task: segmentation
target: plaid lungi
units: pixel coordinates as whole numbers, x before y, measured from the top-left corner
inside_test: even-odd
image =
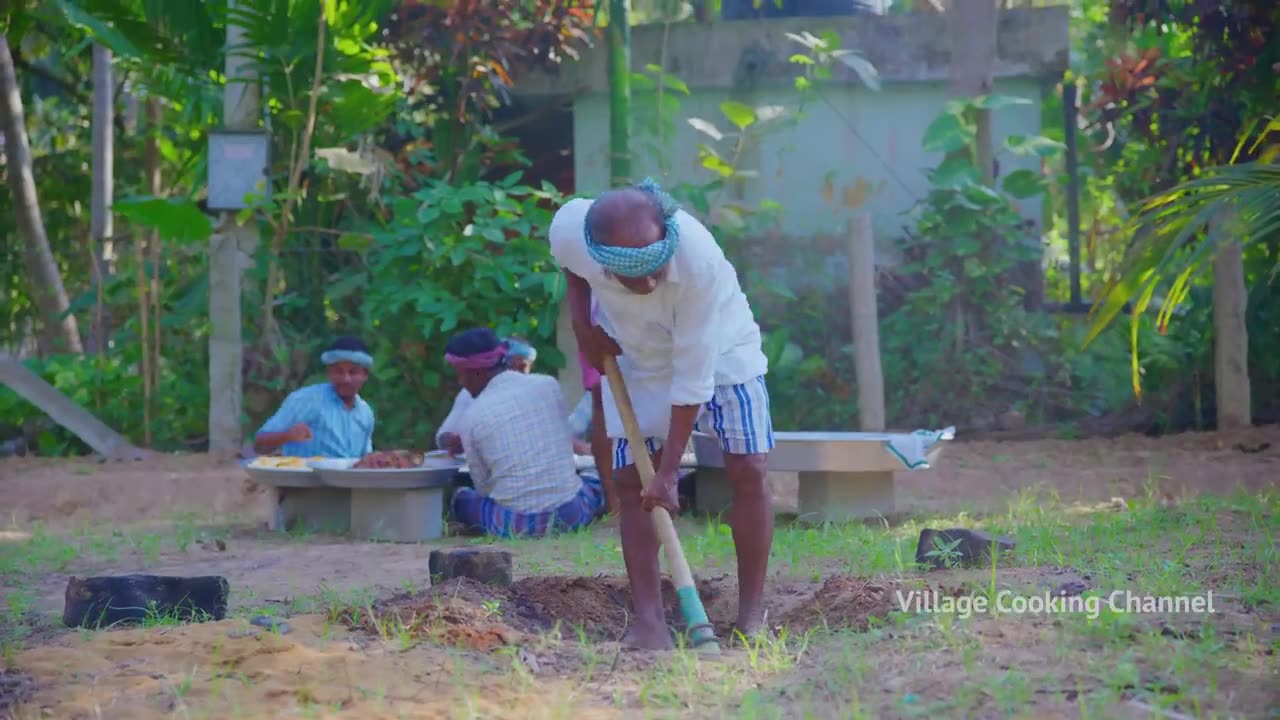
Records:
[[[579,493],[558,508],[536,513],[518,512],[500,504],[470,488],[462,487],[455,490],[451,505],[453,518],[471,530],[501,537],[526,536],[543,536],[550,533],[577,530],[591,523],[605,507],[605,498],[600,478],[583,473],[579,476],[583,482]]]

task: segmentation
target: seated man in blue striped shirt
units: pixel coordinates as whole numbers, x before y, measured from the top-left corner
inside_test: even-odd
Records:
[[[373,360],[366,345],[356,338],[338,338],[322,356],[329,382],[316,384],[299,389],[289,395],[274,415],[265,422],[255,437],[254,450],[260,454],[267,454],[279,449],[283,455],[297,457],[359,458],[372,452],[372,437],[374,426],[374,411],[358,394],[368,377]]]
[[[446,345],[446,359],[454,368],[463,387],[474,398],[463,412],[458,432],[474,487],[457,489],[451,503],[453,518],[470,530],[501,536],[524,535],[541,536],[552,530],[572,530],[588,525],[604,507],[604,494],[598,478],[578,476],[571,448],[571,435],[566,404],[557,379],[548,376],[510,371],[506,365],[507,346],[488,328],[476,328],[457,335]]]

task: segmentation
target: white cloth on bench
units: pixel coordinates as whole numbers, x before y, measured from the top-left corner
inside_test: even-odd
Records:
[[[929,469],[928,454],[939,441],[955,439],[955,427],[951,426],[940,430],[928,430],[920,429],[908,434],[884,433],[886,434],[868,433],[859,435],[873,436],[882,435],[885,440],[888,451],[899,459],[907,469]]]

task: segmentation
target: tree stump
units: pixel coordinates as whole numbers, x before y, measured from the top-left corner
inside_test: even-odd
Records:
[[[482,583],[503,586],[511,585],[512,579],[512,557],[510,552],[495,547],[479,546],[467,546],[434,550],[429,555],[429,570],[433,583],[440,582],[459,577],[464,577]]]
[[[230,585],[223,576],[178,577],[137,574],[124,576],[70,577],[66,588],[63,622],[69,627],[103,628],[119,624],[139,623],[148,620],[176,620],[186,622],[225,619]]]
[[[1016,545],[1012,539],[1005,537],[995,537],[983,531],[958,528],[939,530],[927,528],[920,533],[915,558],[917,563],[937,568],[956,567],[989,567],[993,561],[993,546],[998,563],[1012,553]]]

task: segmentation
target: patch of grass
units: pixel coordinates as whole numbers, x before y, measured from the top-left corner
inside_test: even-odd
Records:
[[[1280,620],[1280,493],[1169,499],[1154,475],[1142,495],[1113,505],[1077,506],[1044,489],[1020,492],[998,513],[932,515],[889,524],[780,522],[775,532],[769,582],[817,583],[834,573],[877,576],[952,588],[986,598],[990,606],[1009,593],[1028,596],[1054,591],[1061,578],[1082,578],[1087,586],[1080,597],[1101,607],[1097,613],[1023,614],[1000,612],[900,614],[861,633],[835,628],[752,638],[722,638],[723,656],[712,663],[685,648],[651,661],[636,661],[612,643],[591,642],[587,628],[563,626],[512,649],[487,654],[440,648],[409,623],[374,618],[375,592],[367,587],[296,595],[286,606],[238,590],[236,617],[320,612],[337,628],[344,617],[369,618],[391,652],[415,658],[451,653],[458,696],[455,717],[484,717],[488,682],[531,699],[524,716],[565,717],[602,702],[624,715],[668,717],[687,715],[751,718],[832,717],[851,718],[969,716],[1110,718],[1133,710],[1127,703],[1194,718],[1261,715],[1280,643],[1267,629]],[[176,549],[180,553],[207,536],[191,516],[163,532],[56,535],[35,526],[23,541],[0,543],[0,583],[5,587],[4,622],[28,626],[35,601],[34,576],[125,550],[148,562]],[[515,552],[518,574],[619,574],[624,571],[616,528],[591,528],[544,539],[490,540]],[[1008,568],[923,572],[914,562],[916,541],[923,527],[974,527],[1014,538],[1018,546]],[[685,553],[699,578],[737,571],[731,531],[721,518],[679,518],[677,523]],[[1117,613],[1105,604],[1116,589],[1143,595],[1183,596],[1214,592],[1217,615]],[[397,709],[385,685],[353,685],[353,695]],[[330,709],[300,697],[297,711],[319,715]],[[567,689],[552,695],[537,692],[547,676]],[[220,682],[239,679],[201,657]],[[495,603],[480,609],[489,616],[509,611]],[[156,616],[147,623],[159,627],[178,620]],[[418,585],[407,578],[400,589],[413,593]],[[186,697],[175,677],[175,700]]]
[[[0,582],[9,576],[49,572],[60,572],[77,559],[81,551],[78,543],[57,534],[50,533],[43,524],[35,524],[26,531],[26,540],[0,543]]]
[[[332,622],[336,622],[346,615],[356,618],[374,603],[377,595],[372,588],[362,587],[342,591],[324,586],[317,595],[302,599],[298,604],[305,608],[305,612],[317,612],[323,614]]]
[[[863,635],[819,630],[805,637],[728,644],[728,667],[712,673],[683,651],[634,678],[635,692],[614,693],[615,704],[660,715],[689,708],[739,717],[827,716],[837,706],[841,717],[912,717],[980,715],[1031,717],[1050,709],[1084,717],[1113,717],[1128,702],[1192,716],[1238,715],[1257,705],[1269,657],[1280,645],[1250,630],[1232,629],[1222,613],[1261,614],[1275,623],[1280,592],[1280,559],[1275,540],[1280,524],[1280,503],[1275,492],[1187,498],[1172,502],[1152,482],[1143,496],[1094,507],[1075,506],[1044,490],[1025,491],[1012,498],[1004,512],[982,516],[958,515],[915,518],[896,526],[788,523],[776,528],[770,575],[815,582],[832,572],[917,578],[964,587],[989,599],[1053,591],[1058,576],[1088,578],[1084,599],[1095,598],[1101,609],[1094,618],[1085,613],[1026,615],[992,612],[965,618],[944,614],[900,617]],[[976,527],[1015,538],[1017,550],[1010,567],[987,570],[923,573],[914,565],[915,540],[923,527]],[[509,541],[526,572],[585,574],[604,568],[621,571],[614,534],[583,532],[539,541]],[[715,517],[702,522],[679,519],[683,548],[698,575],[732,572],[735,562],[730,528]],[[1114,589],[1149,596],[1194,596],[1213,591],[1219,615],[1195,618],[1110,611],[1105,603]],[[584,642],[581,653],[583,683],[597,676],[608,657]],[[948,667],[949,681],[937,683],[938,667]],[[1170,635],[1168,622],[1183,629]]]

